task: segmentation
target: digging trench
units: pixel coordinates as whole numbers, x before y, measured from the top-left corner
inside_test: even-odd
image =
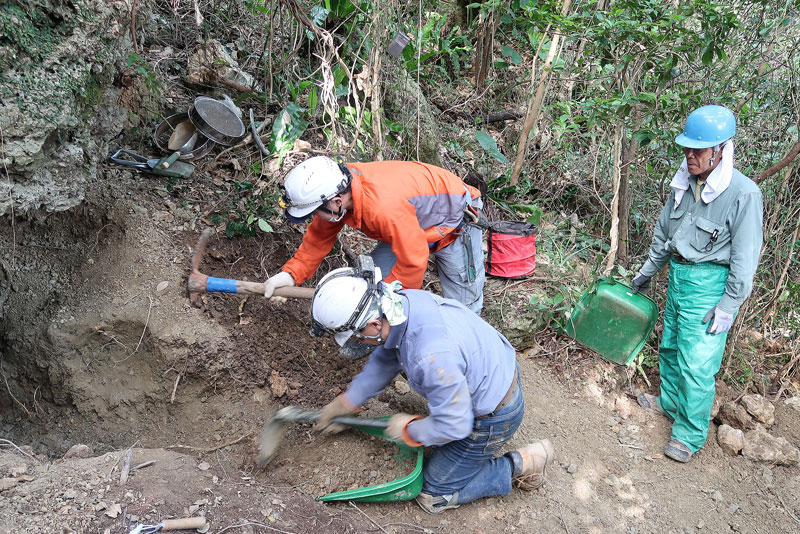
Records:
[[[191,306],[184,290],[192,249],[200,232],[188,229],[174,236],[151,222],[160,209],[156,203],[123,201],[113,213],[87,203],[82,207],[38,219],[18,220],[3,229],[2,259],[11,277],[0,329],[3,393],[0,397],[0,432],[10,440],[31,445],[35,450],[57,458],[76,442],[90,444],[96,454],[138,443],[142,447],[209,446],[256,432],[272,405],[299,404],[317,408],[343,389],[359,365],[327,356],[334,350],[329,341],[312,339],[308,334],[308,302],[299,300],[276,305],[258,298],[221,295],[203,295],[200,308]],[[212,275],[259,281],[286,261],[293,236],[233,241],[212,237],[202,268]]]

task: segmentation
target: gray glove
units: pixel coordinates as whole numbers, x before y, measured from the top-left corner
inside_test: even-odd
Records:
[[[651,277],[643,274],[640,272],[632,279],[631,284],[634,293],[641,293],[646,296],[649,292],[649,288]]]
[[[733,321],[733,314],[726,312],[717,306],[708,311],[702,322],[705,324],[711,321],[711,325],[707,328],[707,333],[714,335],[723,333],[729,330]]]

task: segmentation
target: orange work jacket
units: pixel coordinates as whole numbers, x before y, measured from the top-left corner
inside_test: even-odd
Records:
[[[390,273],[383,273],[385,282],[399,280],[404,288],[421,288],[429,253],[440,250],[455,240],[457,236],[454,232],[461,224],[466,203],[475,201],[481,195],[478,190],[463,183],[460,178],[447,170],[420,162],[406,161],[380,161],[376,162],[347,164],[353,176],[351,184],[353,207],[339,222],[330,222],[317,217],[308,225],[302,243],[292,258],[281,269],[290,273],[298,286],[312,276],[335,243],[338,233],[345,224],[361,231],[369,237],[389,244],[398,260]]]

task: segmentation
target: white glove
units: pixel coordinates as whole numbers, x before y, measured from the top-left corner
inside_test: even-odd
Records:
[[[708,311],[703,320],[704,324],[712,321],[707,330],[707,333],[714,335],[721,334],[729,330],[733,321],[733,315],[723,310],[717,306]]]
[[[266,280],[265,285],[264,295],[267,299],[272,297],[275,289],[282,287],[288,287],[295,286],[294,280],[291,274],[285,271],[280,271],[280,272]]]

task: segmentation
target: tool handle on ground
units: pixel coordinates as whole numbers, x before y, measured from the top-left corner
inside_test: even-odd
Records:
[[[166,159],[162,160],[161,164],[162,168],[166,169],[170,167],[174,162],[178,160],[180,156],[180,152],[176,151],[168,157]]]
[[[140,169],[147,168],[147,158],[143,156],[124,149],[119,149],[110,156],[110,158],[113,162],[122,165],[135,167]],[[123,159],[123,155],[130,157],[131,159]]]
[[[187,282],[188,289],[190,293],[212,292],[221,292],[263,296],[265,283],[260,282],[256,282],[210,277],[201,273],[195,272],[191,273]],[[290,286],[275,288],[273,296],[290,298],[311,299],[314,293],[314,288]]]
[[[191,517],[189,518],[183,518],[179,519],[165,520],[160,523],[160,530],[167,531],[171,530],[194,529],[202,528],[206,523],[206,517]]]

